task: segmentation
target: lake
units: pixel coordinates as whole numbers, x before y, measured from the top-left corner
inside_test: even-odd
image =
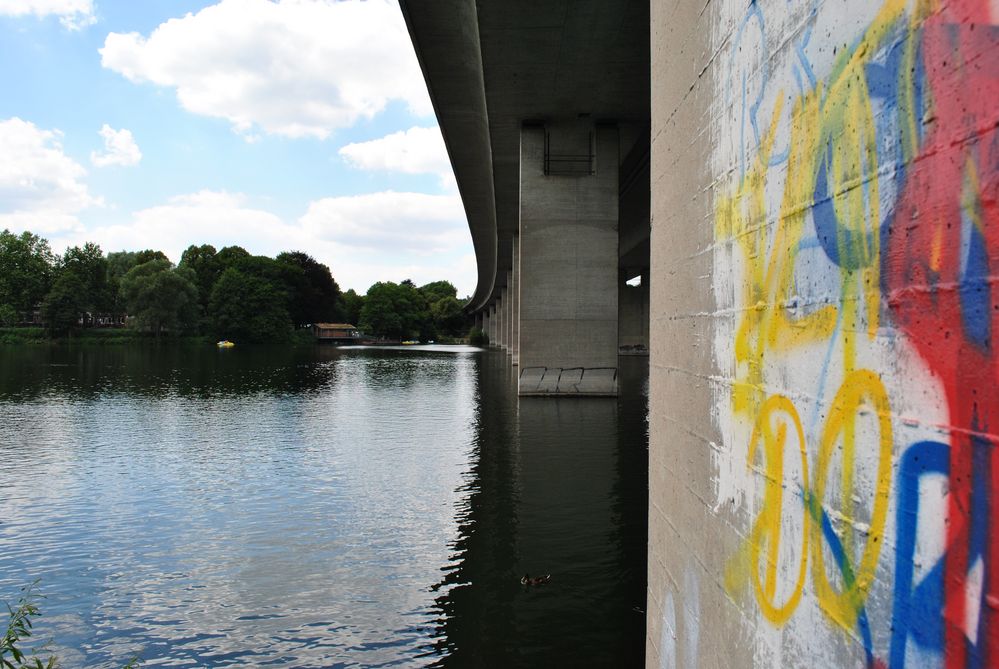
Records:
[[[465,347],[406,346],[395,349],[158,347],[152,344],[97,347],[0,347],[0,599],[13,603],[20,587],[37,579],[41,602],[36,637],[48,640],[65,667],[119,667],[138,654],[146,667],[641,666],[644,652],[647,496],[647,358],[622,358],[622,397],[615,399],[516,398],[516,372],[505,353]],[[520,577],[551,572],[549,584],[525,588]]]

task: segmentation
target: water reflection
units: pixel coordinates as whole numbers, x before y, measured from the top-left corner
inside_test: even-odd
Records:
[[[622,398],[616,399],[517,399],[512,391],[515,380],[502,353],[481,358],[479,409],[472,465],[459,509],[460,535],[443,578],[437,586],[438,638],[431,653],[435,666],[639,666],[643,662],[647,500],[647,368],[642,360],[623,360]],[[539,588],[520,585],[521,575],[552,573],[552,582]]]
[[[219,350],[212,346],[156,344],[84,346],[40,346],[0,347],[0,399],[26,400],[43,396],[85,399],[116,395],[141,395],[157,397],[167,394],[207,396],[220,395],[233,397],[263,392],[292,394],[315,390],[335,383],[332,375],[343,352],[335,347],[245,347],[239,350]]]
[[[450,666],[627,665],[641,662],[644,628],[646,462],[645,402],[640,371],[621,386],[633,394],[615,400],[517,400],[506,355],[472,349],[333,350],[140,347],[0,349],[0,592],[0,599],[13,597],[18,587],[40,576],[46,600],[38,638],[51,638],[66,667],[114,667],[140,652],[148,666],[250,666],[307,667],[433,664]],[[552,571],[550,586],[525,590],[518,579],[525,572]]]

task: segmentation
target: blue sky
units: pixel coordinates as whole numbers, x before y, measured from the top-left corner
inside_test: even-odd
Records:
[[[475,263],[464,215],[429,100],[397,3],[392,0],[219,0],[214,2],[175,0],[0,0],[0,228],[29,229],[49,239],[55,251],[90,240],[108,250],[163,249],[175,262],[189,243],[238,244],[255,253],[274,255],[283,250],[304,250],[329,265],[342,287],[363,291],[376,280],[451,280],[463,295],[474,291]]]

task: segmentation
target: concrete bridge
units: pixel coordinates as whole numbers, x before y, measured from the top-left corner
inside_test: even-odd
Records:
[[[649,667],[999,667],[999,374],[999,3],[989,0],[401,0],[453,163],[475,243],[480,280],[470,307],[519,369],[519,394],[615,394],[618,351],[647,344],[650,352],[649,554],[646,659]],[[642,277],[640,290],[625,285],[635,275]]]
[[[520,395],[616,395],[618,351],[647,353],[649,281],[649,80],[648,4],[581,0],[570,2],[411,2],[401,3],[425,75],[467,214],[478,262],[478,286],[469,306],[492,344],[507,351],[513,365],[519,365]],[[640,286],[627,284],[640,277]]]

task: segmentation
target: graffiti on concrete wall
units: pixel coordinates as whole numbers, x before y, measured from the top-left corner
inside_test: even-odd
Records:
[[[793,659],[793,653],[856,653],[869,666],[999,666],[999,515],[993,513],[992,490],[999,490],[999,242],[999,5],[988,0],[775,1],[726,4],[716,38],[725,57],[714,118],[715,230],[714,290],[719,308],[715,350],[719,368],[717,419],[724,440],[717,455],[717,509],[729,506],[748,523],[723,577],[726,589],[743,610],[764,620],[770,631],[758,640],[761,655]]]

